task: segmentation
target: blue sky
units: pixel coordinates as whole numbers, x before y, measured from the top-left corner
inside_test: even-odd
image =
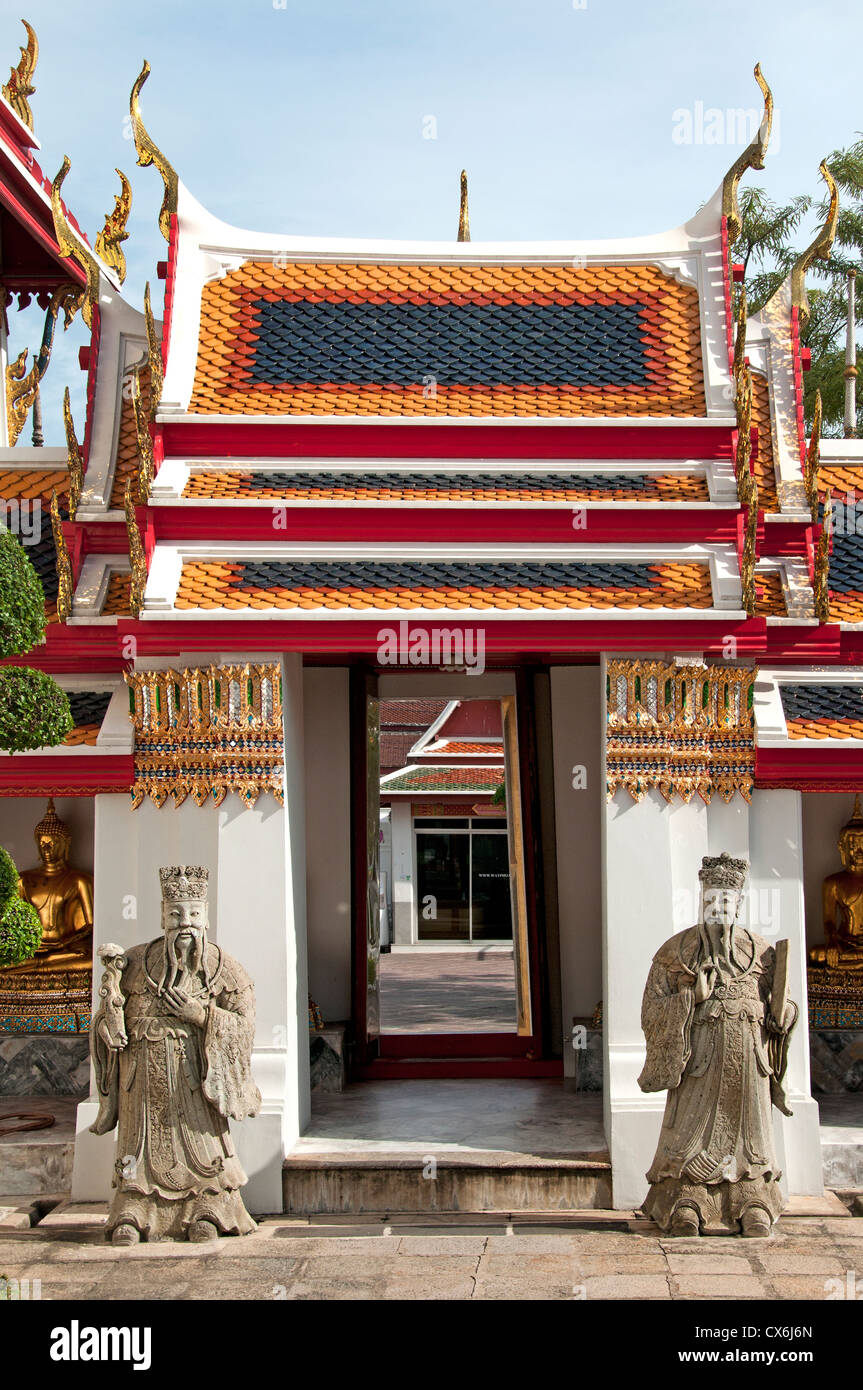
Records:
[[[137,169],[127,121],[129,90],[145,56],[154,69],[141,98],[146,125],[195,196],[219,216],[240,226],[309,235],[454,238],[460,169],[469,172],[473,239],[541,239],[626,236],[663,230],[686,220],[717,186],[742,143],[680,142],[684,113],[757,109],[761,101],[751,70],[759,59],[777,102],[773,146],[760,181],[777,200],[802,191],[820,196],[819,161],[863,127],[859,101],[860,0],[704,4],[699,0],[428,0],[197,0],[149,0],[137,9],[104,0],[27,0],[26,14],[41,41],[33,108],[43,170],[52,177],[67,153],[73,164],[63,192],[92,242],[113,202],[119,165],[134,185],[125,293],[136,305],[166,250],[156,225],[162,183],[154,169]],[[61,388],[71,385],[80,435],[83,424],[83,378],[76,361],[80,324],[61,340],[43,389],[46,443],[62,442]],[[35,345],[41,332],[39,312],[10,311],[11,346]],[[0,24],[3,79],[24,35],[16,19]]]

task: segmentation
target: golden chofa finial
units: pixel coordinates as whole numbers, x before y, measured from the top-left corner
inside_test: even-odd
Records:
[[[126,260],[121,244],[129,235],[126,229],[132,202],[132,194],[129,181],[121,170],[115,169],[120,179],[121,186],[120,193],[115,195],[115,205],[113,211],[106,215],[105,223],[95,242],[94,250],[104,263],[116,272],[120,285],[124,282],[126,275]]]
[[[792,305],[798,308],[799,323],[802,328],[808,321],[810,312],[805,280],[806,273],[815,259],[828,261],[836,232],[839,211],[837,186],[826,162],[822,160],[818,169],[828,188],[830,199],[826,220],[807,249],[796,260],[791,271],[791,291]]]
[[[21,57],[17,66],[12,68],[9,79],[2,89],[2,95],[12,107],[18,117],[32,130],[34,122],[28,98],[36,92],[31,80],[38,60],[38,42],[35,32],[29,23],[22,19],[27,35],[27,44],[20,49]]]
[[[761,72],[760,64],[755,64],[754,75],[764,97],[764,112],[757,132],[751,142],[731,167],[725,177],[722,188],[722,214],[726,219],[729,246],[734,244],[741,234],[742,222],[738,200],[738,186],[743,175],[750,168],[759,170],[763,169],[772,126],[773,110],[773,99],[771,91]]]
[[[74,259],[87,273],[87,286],[83,296],[82,315],[87,326],[92,328],[93,309],[98,304],[101,272],[97,261],[84,242],[73,235],[62,203],[61,190],[71,166],[69,156],[64,156],[63,163],[52,183],[51,200],[55,235],[61,255]]]
[[[466,170],[462,170],[460,177],[460,199],[458,229],[457,242],[470,242],[470,236],[468,206],[468,187]]]
[[[133,137],[137,154],[137,163],[141,168],[154,164],[162,177],[164,185],[164,194],[159,216],[159,226],[165,241],[170,242],[170,218],[177,211],[178,197],[178,176],[173,168],[152,140],[144,126],[139,107],[140,92],[151,71],[149,63],[145,60],[141,71],[132,88],[130,99],[130,112]]]

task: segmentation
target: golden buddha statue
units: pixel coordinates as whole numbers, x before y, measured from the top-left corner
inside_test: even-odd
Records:
[[[93,893],[93,877],[69,863],[71,835],[68,827],[57,815],[50,797],[45,815],[35,828],[34,835],[42,865],[20,873],[19,892],[36,910],[42,924],[42,940],[34,956],[16,965],[2,968],[0,978],[28,976],[31,980],[48,976],[49,972],[82,973],[92,971]]]
[[[809,952],[810,966],[846,971],[863,972],[863,817],[859,794],[855,799],[852,817],[840,831],[838,843],[843,869],[825,878],[823,888],[823,919],[825,944],[813,947]]]

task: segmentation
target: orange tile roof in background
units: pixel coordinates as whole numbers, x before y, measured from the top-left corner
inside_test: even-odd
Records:
[[[189,407],[190,413],[240,415],[329,415],[595,417],[614,416],[705,416],[698,291],[653,266],[449,265],[292,263],[285,266],[252,261],[203,287],[195,383]],[[268,339],[260,306],[305,305],[326,317],[326,306],[335,306],[333,343],[337,345],[347,306],[366,306],[370,324],[365,339],[372,357],[377,349],[374,306],[424,307],[443,306],[466,312],[473,306],[531,306],[535,308],[625,306],[640,314],[638,338],[645,377],[624,385],[556,380],[554,341],[548,345],[549,383],[511,381],[456,384],[418,380],[396,385],[387,369],[386,347],[378,371],[360,362],[350,382],[343,379],[304,381],[294,358],[289,379],[263,379],[256,354],[264,346],[277,377],[279,349]],[[464,328],[465,351],[475,355],[486,341],[497,350],[494,333],[478,342],[476,331]],[[434,339],[428,345],[428,376],[435,377]],[[279,340],[287,353],[295,347],[288,331]]]
[[[709,491],[705,477],[684,474],[638,475],[642,485],[621,481],[611,488],[597,486],[590,476],[579,478],[576,474],[564,485],[556,481],[545,486],[537,476],[530,486],[471,487],[423,484],[422,475],[405,475],[401,484],[383,479],[375,486],[368,475],[353,478],[348,473],[337,479],[325,476],[318,484],[304,478],[302,484],[274,481],[268,484],[265,474],[252,475],[236,471],[208,470],[191,474],[182,495],[188,499],[343,501],[369,502],[380,501],[483,502],[513,501],[524,502],[632,501],[709,502]]]

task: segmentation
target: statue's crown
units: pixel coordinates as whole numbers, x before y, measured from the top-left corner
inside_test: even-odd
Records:
[[[206,900],[208,896],[208,878],[209,872],[206,867],[186,865],[187,866],[166,866],[159,869],[163,901]]]
[[[745,859],[736,859],[724,852],[716,857],[704,856],[698,877],[705,888],[726,888],[742,892],[750,863]]]
[[[48,801],[46,811],[43,817],[34,828],[34,835],[37,841],[42,834],[60,835],[70,839],[70,833],[68,825],[60,819],[56,812],[52,796]]]

